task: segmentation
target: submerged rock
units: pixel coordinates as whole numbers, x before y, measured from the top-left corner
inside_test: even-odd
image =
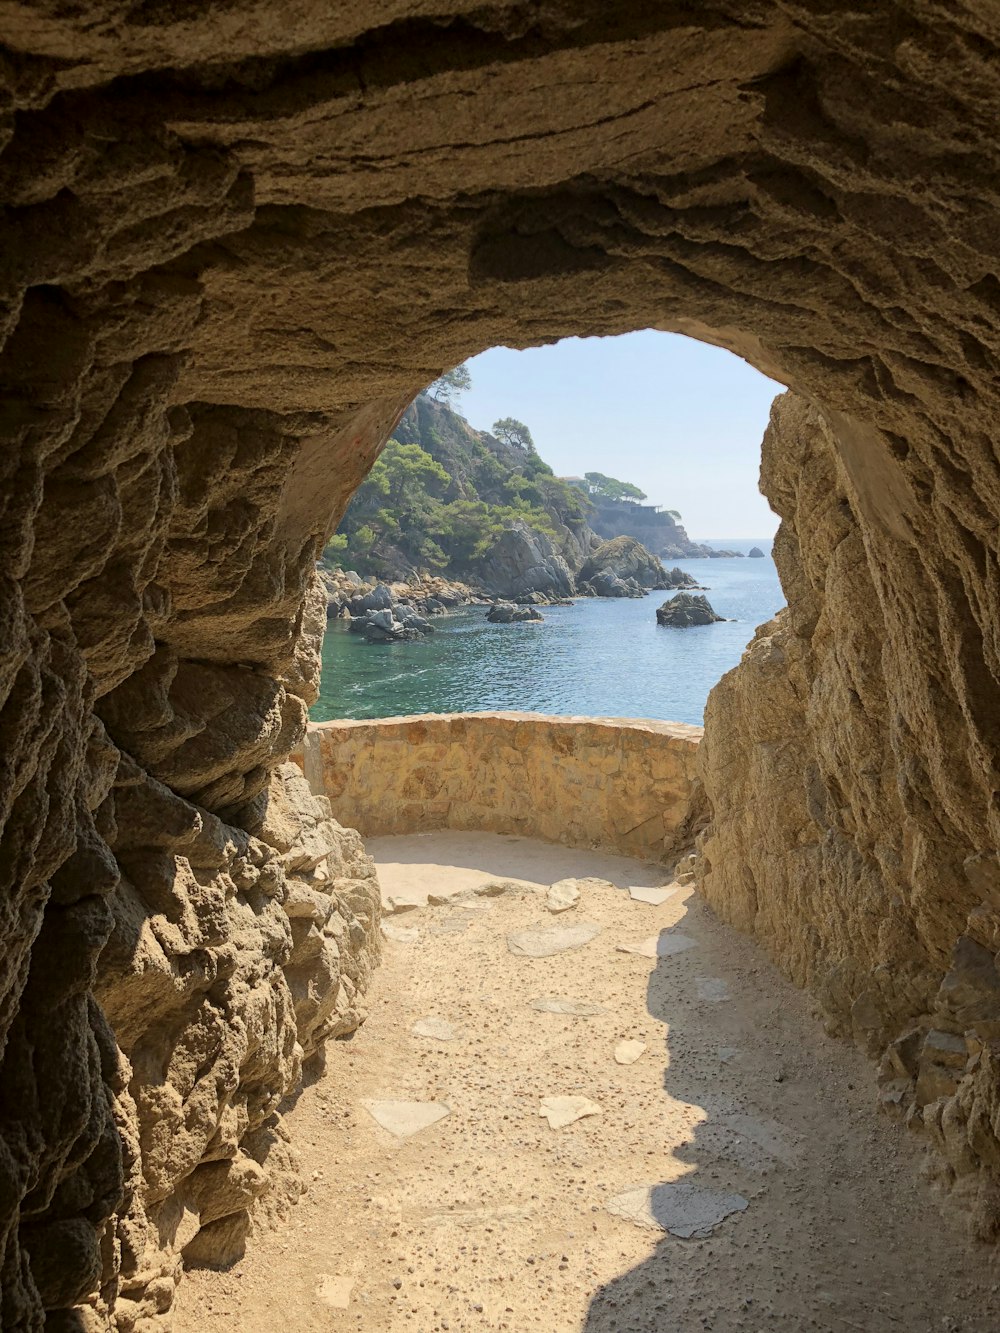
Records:
[[[721,622],[725,619],[717,614],[704,596],[698,596],[688,593],[681,593],[663,603],[656,613],[658,625],[673,627],[687,627]]]

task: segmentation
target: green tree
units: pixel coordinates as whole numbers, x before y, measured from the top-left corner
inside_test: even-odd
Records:
[[[588,487],[589,494],[612,500],[623,501],[641,501],[647,498],[646,493],[632,483],[625,482],[598,472],[587,472],[584,477]]]
[[[471,388],[472,382],[468,367],[465,363],[461,364],[446,372],[429,386],[427,392],[440,401],[449,403],[455,398]]]
[[[496,420],[492,428],[493,434],[504,443],[531,452],[535,452],[535,445],[529,428],[523,423],[511,417]]]

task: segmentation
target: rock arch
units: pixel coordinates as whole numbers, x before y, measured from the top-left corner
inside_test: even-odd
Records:
[[[285,1171],[288,1149],[273,1111],[310,1049],[351,1024],[375,946],[369,869],[358,843],[334,829],[281,765],[314,691],[320,618],[311,571],[318,547],[410,396],[445,366],[487,346],[650,326],[694,334],[731,348],[793,388],[768,432],[766,473],[785,524],[779,550],[791,610],[715,697],[705,758],[704,891],[729,919],[757,930],[780,961],[885,1063],[886,1096],[940,1141],[954,1170],[979,1183],[999,1166],[997,781],[998,470],[997,20],[986,5],[955,11],[908,0],[847,12],[818,0],[711,0],[697,6],[386,0],[368,7],[155,4],[89,0],[70,8],[46,2],[6,6],[0,55],[0,328],[5,446],[0,828],[0,1323],[67,1326],[111,1308],[123,1329],[169,1305],[178,1250],[216,1255],[237,1242],[251,1200]],[[787,814],[761,829],[752,811],[777,803]],[[67,1311],[99,1286],[101,1299],[85,1317]]]

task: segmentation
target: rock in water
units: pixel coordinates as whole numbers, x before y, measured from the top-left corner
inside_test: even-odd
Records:
[[[748,555],[749,558],[765,558],[765,553],[761,548],[754,546],[749,550]]]
[[[624,579],[608,570],[603,570],[594,574],[589,580],[581,581],[578,590],[582,594],[605,598],[640,598],[645,595],[642,587],[635,578]]]
[[[703,590],[704,586],[700,584],[694,576],[674,565],[666,574],[666,587],[670,589],[694,589]]]
[[[661,605],[656,614],[658,624],[662,626],[675,627],[687,627],[722,622],[725,618],[718,615],[710,605],[706,597],[687,593],[680,593]]]
[[[660,560],[632,536],[620,535],[604,542],[591,552],[579,572],[580,589],[601,597],[642,597],[645,589],[661,589],[673,586]]]
[[[509,602],[498,602],[490,608],[486,618],[490,623],[505,624],[532,621],[540,621],[544,618],[534,605],[519,605]]]

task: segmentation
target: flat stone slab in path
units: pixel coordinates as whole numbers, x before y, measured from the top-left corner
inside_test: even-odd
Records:
[[[585,1097],[576,1095],[564,1096],[555,1095],[542,1098],[539,1113],[546,1118],[551,1129],[561,1129],[583,1118],[602,1114],[602,1108],[595,1102]]]
[[[402,943],[412,943],[419,939],[420,931],[418,927],[404,927],[383,921],[381,927],[382,933],[385,938]]]
[[[508,950],[512,955],[536,958],[548,957],[563,952],[582,948],[600,934],[602,927],[592,922],[581,922],[569,925],[536,926],[523,931],[511,932],[507,937]]]
[[[658,887],[635,886],[629,885],[628,890],[629,896],[632,900],[655,906],[661,905],[678,892],[678,886]]]
[[[614,1060],[621,1065],[630,1065],[636,1062],[646,1050],[646,1042],[639,1040],[623,1040],[616,1045],[614,1052]]]
[[[456,1031],[452,1024],[445,1020],[431,1017],[416,1021],[411,1030],[415,1035],[435,1040],[448,1041],[455,1039]]]
[[[426,1128],[449,1115],[451,1109],[443,1103],[386,1099],[364,1103],[365,1107],[380,1126],[398,1137],[408,1137]]]
[[[695,983],[696,993],[699,999],[713,1003],[719,1003],[729,998],[730,994],[729,987],[725,980],[717,978],[698,976]]]
[[[667,934],[662,933],[641,941],[617,946],[617,951],[652,958],[661,958],[675,955],[695,946],[695,941],[689,937],[680,933]]]
[[[320,1301],[332,1309],[349,1309],[351,1295],[355,1280],[351,1277],[327,1275],[323,1274],[316,1288],[316,1294]]]
[[[709,1236],[725,1218],[748,1207],[748,1200],[739,1194],[705,1188],[688,1179],[675,1182],[640,1186],[616,1196],[608,1201],[606,1207],[609,1212],[637,1226],[653,1230],[665,1231],[682,1238],[703,1238]]]
[[[472,918],[453,917],[429,927],[429,933],[433,935],[461,934],[472,924]]]
[[[583,1017],[591,1017],[611,1012],[602,1006],[594,1003],[567,998],[546,996],[530,1000],[530,1007],[540,1012]]]

